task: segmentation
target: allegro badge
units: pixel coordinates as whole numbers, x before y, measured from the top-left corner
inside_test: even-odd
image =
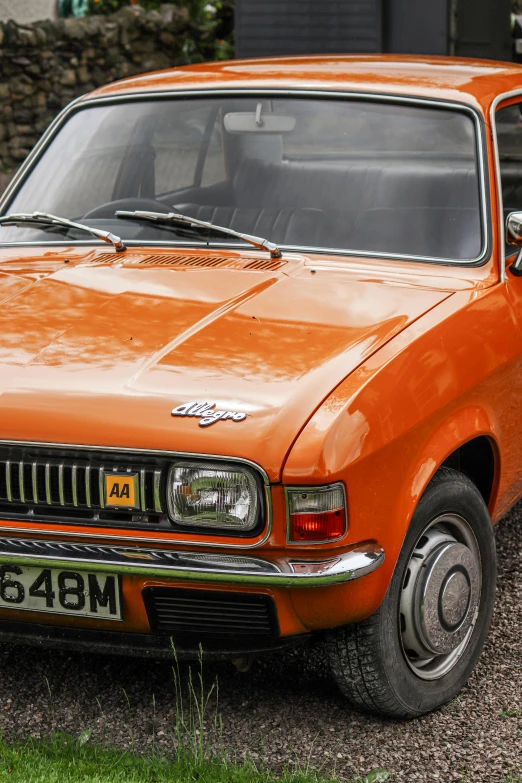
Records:
[[[192,401],[178,406],[171,411],[171,416],[188,417],[195,417],[200,419],[199,426],[204,427],[210,426],[218,421],[230,420],[236,422],[240,422],[246,419],[247,414],[243,412],[230,411],[224,410],[215,410],[217,403],[213,402]]]

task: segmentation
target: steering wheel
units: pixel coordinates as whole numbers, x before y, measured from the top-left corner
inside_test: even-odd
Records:
[[[160,212],[166,214],[172,210],[163,203],[154,199],[142,198],[124,198],[113,201],[107,202],[94,208],[84,215],[83,219],[95,218],[104,219],[114,218],[117,210],[133,211],[138,210]]]

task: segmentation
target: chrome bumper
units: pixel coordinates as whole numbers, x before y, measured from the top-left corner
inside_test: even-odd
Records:
[[[22,564],[47,567],[87,570],[204,582],[281,587],[315,587],[339,584],[365,576],[379,567],[384,562],[384,549],[373,543],[359,545],[340,555],[332,553],[329,557],[318,560],[309,560],[302,558],[280,558],[275,561],[245,555],[204,553],[159,549],[62,542],[17,538],[1,538],[0,543],[0,564]]]

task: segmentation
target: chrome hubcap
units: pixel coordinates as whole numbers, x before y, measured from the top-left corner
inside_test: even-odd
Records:
[[[440,611],[441,623],[445,630],[450,632],[456,630],[462,623],[468,611],[471,594],[471,587],[466,573],[460,570],[456,570],[447,577],[441,590],[440,607]]]
[[[415,545],[405,572],[401,597],[399,618],[402,647],[408,665],[421,679],[437,679],[444,675],[456,664],[466,647],[472,633],[478,613],[481,588],[480,556],[475,536],[466,521],[456,515],[444,515],[432,521],[425,529]]]

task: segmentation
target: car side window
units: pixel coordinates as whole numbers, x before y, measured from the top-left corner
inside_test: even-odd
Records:
[[[522,210],[522,103],[518,103],[503,108],[498,111],[496,117],[496,124],[499,155],[504,216],[505,220],[510,212]],[[511,245],[507,245],[507,252],[511,255],[517,250]]]

